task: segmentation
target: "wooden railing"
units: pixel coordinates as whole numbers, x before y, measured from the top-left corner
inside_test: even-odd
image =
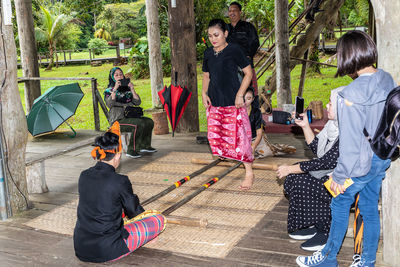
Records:
[[[64,80],[75,81],[90,80],[91,82],[92,96],[94,119],[95,130],[100,132],[100,123],[99,108],[99,104],[107,119],[109,121],[109,117],[108,110],[97,88],[97,78],[81,77],[72,78],[68,77],[63,78],[57,77],[19,77],[18,79],[18,83],[27,82],[27,81],[54,80],[60,80],[58,81]]]

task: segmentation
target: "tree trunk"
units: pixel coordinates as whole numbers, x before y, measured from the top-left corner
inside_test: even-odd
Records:
[[[46,70],[51,70],[53,65],[54,59],[54,55],[53,44],[51,40],[49,40],[49,62],[47,67]]]
[[[319,35],[324,27],[333,19],[333,16],[336,16],[337,12],[343,4],[344,0],[325,0],[322,5],[321,9],[325,11],[319,12],[315,15],[315,22],[311,24],[307,27],[304,35],[302,35],[298,38],[295,46],[291,48],[290,56],[296,58],[301,58],[305,52]],[[274,70],[272,77],[266,80],[264,89],[265,91],[269,90],[273,93],[276,89],[276,73]],[[291,71],[298,63],[298,61],[291,61],[290,66]]]
[[[290,84],[290,71],[289,66],[290,62],[289,47],[289,39],[288,16],[288,1],[275,0],[275,26],[276,48],[276,60],[277,100],[278,107],[282,107],[284,104],[288,104],[292,103],[291,91]]]
[[[316,62],[319,62],[319,42],[317,38],[312,44],[310,48],[310,52],[309,59]],[[321,74],[320,66],[319,64],[315,64],[310,62],[309,64],[308,73],[316,73]]]
[[[24,77],[39,77],[39,70],[38,57],[35,37],[33,16],[32,13],[32,0],[15,0],[15,7],[18,25],[18,31],[20,48],[22,69]],[[27,114],[31,110],[34,100],[41,95],[40,81],[28,81],[24,83],[25,85],[25,105]]]
[[[400,40],[398,36],[400,21],[400,17],[398,13],[400,9],[400,1],[396,0],[371,0],[374,10],[376,20],[376,24],[378,55],[378,63],[379,67],[390,73],[398,84],[400,83],[400,65],[397,63],[400,62]],[[382,188],[383,240],[383,257],[384,263],[390,266],[399,266],[400,258],[400,233],[399,229],[400,221],[400,185],[399,181],[400,173],[400,160],[398,159],[392,163],[391,166],[384,179]]]
[[[27,125],[17,84],[17,58],[11,16],[7,18],[3,18],[3,12],[0,12],[0,20],[2,21],[0,31],[0,95],[1,103],[0,124],[3,134],[1,137],[5,154],[5,171],[8,183],[9,196],[13,213],[26,209],[28,198],[25,170],[25,151],[27,140]],[[7,0],[1,2],[4,4]]]
[[[150,69],[151,89],[152,101],[153,107],[159,108],[161,107],[161,103],[157,93],[163,89],[163,81],[162,58],[161,50],[160,33],[158,11],[158,0],[146,0],[146,10],[147,28],[147,32],[149,48],[149,65]]]
[[[197,86],[196,57],[195,29],[194,8],[194,4],[193,0],[176,0],[176,8],[171,8],[171,0],[169,0],[168,6],[170,39],[171,49],[171,56],[172,72],[171,83],[175,84],[175,82],[183,87],[187,85],[188,91],[192,92],[192,96],[180,122],[177,129],[178,132],[195,132],[199,131],[198,99]],[[178,72],[178,81],[175,81],[175,72]]]

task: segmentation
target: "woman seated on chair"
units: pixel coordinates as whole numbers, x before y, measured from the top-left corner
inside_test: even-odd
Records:
[[[321,132],[316,137],[309,124],[307,114],[303,113],[301,119],[295,119],[295,123],[301,127],[304,133],[307,145],[317,157],[308,161],[304,161],[291,166],[283,165],[279,167],[277,173],[279,178],[286,177],[284,184],[284,190],[289,199],[288,221],[287,226],[290,237],[297,240],[308,240],[301,245],[302,249],[309,251],[316,251],[321,249],[326,245],[331,222],[331,208],[330,210],[331,196],[323,184],[329,179],[328,174],[331,173],[336,166],[339,155],[339,131],[338,127],[336,101],[338,93],[343,87],[331,91],[330,101],[327,105],[328,117],[328,121]]]
[[[156,152],[157,150],[151,147],[152,129],[153,131],[154,124],[153,120],[149,118],[140,115],[132,117],[126,110],[130,107],[139,106],[141,102],[140,96],[135,91],[132,83],[127,79],[125,77],[122,70],[119,67],[115,67],[110,70],[109,77],[109,83],[108,87],[105,91],[105,101],[110,110],[109,111],[109,119],[111,124],[115,121],[119,121],[122,132],[130,132],[131,136],[128,147],[126,157],[137,158],[142,156],[138,152]]]
[[[127,176],[118,174],[115,170],[119,166],[121,157],[121,146],[118,134],[119,130],[112,132],[107,132],[102,136],[96,138],[92,156],[98,161],[95,166],[83,171],[80,176],[78,185],[79,195],[79,202],[77,212],[77,220],[73,237],[76,256],[81,260],[87,262],[103,262],[115,260],[127,255],[141,246],[158,236],[165,226],[165,217],[160,214],[153,214],[145,218],[123,225],[122,211],[130,219],[144,212],[137,196],[133,192],[131,183]]]
[[[274,156],[286,154],[291,154],[297,152],[295,147],[283,144],[271,144],[268,140],[264,130],[264,122],[262,118],[261,110],[257,106],[259,105],[255,103],[255,99],[254,92],[253,88],[249,87],[246,91],[244,98],[245,105],[247,112],[249,116],[250,124],[252,132],[252,148],[253,154],[255,158],[263,158],[269,156]]]

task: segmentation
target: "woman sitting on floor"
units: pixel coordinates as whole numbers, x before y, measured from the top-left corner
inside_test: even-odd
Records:
[[[79,194],[79,202],[77,212],[77,220],[73,237],[76,256],[81,260],[87,262],[103,262],[115,260],[127,255],[159,235],[165,224],[165,217],[160,214],[152,215],[143,219],[124,225],[122,217],[122,211],[129,219],[144,212],[137,196],[132,192],[132,184],[127,176],[118,174],[115,170],[119,166],[121,157],[121,147],[118,121],[112,132],[107,132],[102,136],[96,138],[92,156],[98,160],[97,164],[81,173],[78,186]]]
[[[295,123],[301,127],[304,133],[306,142],[308,146],[317,157],[311,160],[302,162],[291,166],[283,165],[279,167],[277,173],[279,178],[286,177],[284,185],[284,190],[289,199],[288,222],[287,226],[290,237],[297,240],[308,240],[301,245],[302,250],[315,251],[322,249],[325,245],[327,241],[331,222],[331,212],[330,208],[331,196],[324,186],[324,182],[329,179],[328,174],[331,173],[336,166],[339,155],[339,142],[338,138],[339,134],[336,103],[338,93],[343,87],[331,91],[330,101],[327,105],[328,117],[328,121],[322,131],[316,137],[314,134],[308,122],[308,118],[306,113],[301,114],[302,119],[295,119]]]
[[[250,123],[252,134],[252,145],[251,145],[254,157],[257,158],[263,158],[269,156],[274,156],[286,154],[291,154],[296,152],[296,147],[290,146],[283,144],[271,144],[268,140],[264,130],[264,122],[262,118],[261,110],[257,106],[259,105],[255,103],[254,91],[250,86],[246,91],[244,98],[245,104],[246,109],[249,116]]]
[[[142,156],[137,152],[155,152],[158,151],[151,146],[152,131],[154,126],[154,123],[152,119],[143,116],[135,117],[127,116],[125,111],[127,107],[139,106],[141,102],[140,96],[135,92],[133,85],[129,80],[125,79],[123,72],[120,68],[115,67],[110,70],[109,77],[109,83],[108,87],[105,91],[105,101],[110,110],[109,111],[109,119],[111,124],[115,121],[119,121],[122,132],[131,132],[131,135],[126,156],[132,158],[137,158]],[[128,81],[129,82],[126,86],[124,82]]]

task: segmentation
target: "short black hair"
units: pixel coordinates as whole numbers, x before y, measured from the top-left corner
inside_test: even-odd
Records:
[[[240,12],[242,9],[242,5],[239,3],[235,1],[231,3],[230,3],[229,7],[233,5],[235,5],[239,8]]]
[[[119,137],[118,135],[111,132],[106,132],[105,134],[96,138],[95,141],[94,146],[97,146],[104,150],[113,150],[117,151],[119,146]],[[105,152],[106,156],[103,160],[105,161],[109,161],[113,159],[116,153]],[[97,159],[100,159],[100,154],[96,152],[97,156]]]
[[[346,33],[338,40],[337,45],[337,72],[335,75],[335,77],[355,74],[358,71],[364,68],[374,65],[377,61],[378,54],[376,45],[370,36],[364,32],[356,30],[354,30]]]
[[[208,28],[214,27],[218,27],[219,28],[224,32],[228,29],[227,28],[225,21],[224,23],[224,20],[220,19],[212,19],[209,23]]]

